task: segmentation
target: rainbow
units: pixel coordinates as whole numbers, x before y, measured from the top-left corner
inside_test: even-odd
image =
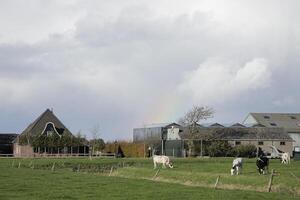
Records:
[[[185,111],[181,108],[185,106],[183,106],[181,98],[177,98],[172,95],[164,94],[154,103],[154,105],[150,112],[146,113],[143,119],[145,119],[147,124],[156,123],[171,122],[175,122],[177,121],[179,117],[183,115]]]

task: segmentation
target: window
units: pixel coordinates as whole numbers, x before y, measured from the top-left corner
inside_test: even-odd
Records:
[[[52,136],[53,135],[53,131],[47,131],[46,134],[47,132],[47,136]]]
[[[235,145],[240,145],[242,143],[239,141],[235,141]]]
[[[265,119],[270,119],[270,116],[264,116]]]
[[[280,142],[280,145],[285,145],[285,142]]]
[[[271,126],[277,126],[277,124],[275,123],[270,123]]]
[[[258,141],[258,145],[264,145],[264,142],[262,141]]]

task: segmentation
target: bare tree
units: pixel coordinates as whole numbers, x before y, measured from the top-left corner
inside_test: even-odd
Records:
[[[96,144],[98,139],[99,139],[100,135],[100,127],[99,123],[97,124],[92,128],[90,130],[91,134],[92,132],[92,137],[91,144],[90,144],[92,148],[91,154],[94,155],[96,146],[98,145]]]
[[[213,117],[214,111],[212,108],[200,106],[196,106],[194,105],[192,109],[187,112],[183,117],[179,119],[179,123],[182,125],[187,126],[187,125],[192,126],[201,121],[201,120],[205,120]]]
[[[200,106],[196,106],[194,105],[192,109],[187,112],[183,117],[178,120],[178,123],[189,128],[190,139],[187,142],[188,147],[189,151],[189,156],[193,155],[192,154],[192,150],[194,149],[194,145],[193,138],[197,131],[197,123],[198,123],[202,120],[206,120],[213,117],[214,111],[212,108]],[[201,157],[202,155],[202,138],[201,140]]]

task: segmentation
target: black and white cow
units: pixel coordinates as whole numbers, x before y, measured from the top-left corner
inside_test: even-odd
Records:
[[[266,174],[266,173],[268,169],[269,162],[269,158],[268,158],[265,156],[261,156],[260,158],[259,156],[256,162],[256,165],[259,172],[259,174]]]
[[[237,158],[233,160],[232,168],[231,171],[231,175],[238,175],[240,174],[242,170],[243,162],[242,158]]]

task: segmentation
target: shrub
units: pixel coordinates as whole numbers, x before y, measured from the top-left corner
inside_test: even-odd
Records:
[[[212,157],[216,157],[231,156],[232,148],[228,143],[227,141],[212,141],[210,145],[207,147],[207,151],[208,155]]]
[[[234,156],[241,157],[249,157],[249,158],[257,156],[256,155],[256,150],[257,152],[256,146],[252,145],[248,144],[250,145],[240,145],[236,146],[232,149],[232,153]]]

